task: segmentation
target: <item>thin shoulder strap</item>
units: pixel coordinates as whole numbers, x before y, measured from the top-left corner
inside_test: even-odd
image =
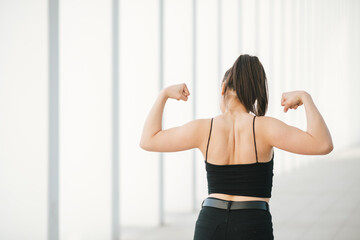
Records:
[[[256,159],[257,164],[258,162],[258,158],[256,145],[255,134],[255,120],[256,114],[253,119],[253,133],[254,143],[255,149]]]
[[[213,119],[212,117],[211,121],[211,125],[208,139],[206,151],[206,156],[205,161],[207,161],[207,156],[209,143],[212,129]]]

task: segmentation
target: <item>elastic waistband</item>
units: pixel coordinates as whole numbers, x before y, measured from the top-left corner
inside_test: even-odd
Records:
[[[202,206],[214,207],[216,208],[229,210],[250,209],[259,209],[267,211],[270,211],[269,206],[269,204],[265,201],[229,201],[216,198],[208,197],[203,201]]]

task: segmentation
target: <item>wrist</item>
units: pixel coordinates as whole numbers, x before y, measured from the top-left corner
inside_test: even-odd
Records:
[[[160,92],[160,94],[159,95],[164,98],[168,99],[167,89],[165,88],[163,88]]]
[[[311,100],[311,98],[310,94],[305,91],[302,91],[300,95],[301,100],[303,103],[309,100],[310,98]]]

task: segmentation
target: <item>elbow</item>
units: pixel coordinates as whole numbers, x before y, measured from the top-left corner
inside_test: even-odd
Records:
[[[334,148],[332,141],[331,140],[330,144],[329,144],[327,149],[328,153],[332,152]]]
[[[145,142],[142,140],[140,140],[139,145],[140,148],[144,150],[148,150],[147,149]]]
[[[324,155],[328,154],[333,151],[334,147],[332,142],[330,139],[330,141],[324,144],[322,148],[322,154]]]
[[[147,145],[148,141],[146,141],[142,139],[141,139],[139,143],[139,147],[144,150],[149,151],[150,151],[149,145],[148,144]]]
[[[157,140],[153,137],[157,134],[150,136],[142,136],[139,143],[139,147],[144,150],[151,152],[155,152],[156,150],[155,140]]]

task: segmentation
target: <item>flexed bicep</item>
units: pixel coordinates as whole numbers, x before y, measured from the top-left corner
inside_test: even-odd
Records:
[[[319,155],[328,153],[323,149],[323,143],[309,133],[298,128],[287,124],[277,119],[270,117],[264,117],[263,124],[265,125],[263,128],[265,137],[267,141],[271,146],[290,152],[298,154],[311,155]]]
[[[197,148],[201,145],[204,139],[202,132],[204,128],[205,119],[198,119],[189,122],[181,126],[171,128],[162,130],[157,133],[142,146],[141,146],[144,150],[158,152],[171,152],[182,151]]]

